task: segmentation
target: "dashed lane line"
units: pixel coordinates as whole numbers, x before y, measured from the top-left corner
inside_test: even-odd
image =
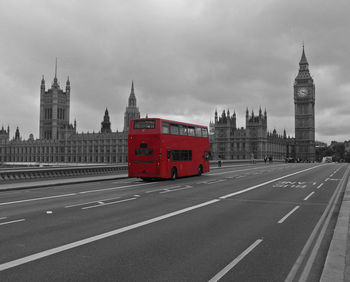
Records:
[[[2,225],[6,225],[14,223],[16,223],[21,222],[26,220],[24,219],[20,219],[16,220],[5,222],[0,223],[0,227]]]
[[[162,194],[166,193],[175,192],[180,190],[184,190],[193,188],[193,186],[187,185],[184,187],[183,187],[175,189],[168,189],[161,192],[159,193]]]
[[[152,184],[157,182],[153,182],[151,183],[144,183],[132,185],[128,185],[124,186],[107,188],[94,190],[85,191],[73,193],[58,195],[42,197],[37,198],[33,198],[21,200],[0,203],[0,206],[6,205],[17,204],[35,201],[45,200],[57,198],[74,196],[78,195],[83,194],[98,192],[105,191],[122,189],[131,187],[135,187],[147,185]]]
[[[220,197],[220,199],[226,199],[252,190],[256,189],[260,187],[277,181],[292,176],[308,171],[316,168],[322,165],[317,165],[319,166],[316,166],[299,171],[274,179],[245,189]]]
[[[304,201],[306,201],[316,192],[311,192],[308,196],[304,198]]]
[[[114,187],[101,189],[92,190],[79,192],[78,194],[83,194],[99,192],[104,191],[116,190],[121,189],[133,187],[148,185],[153,184],[158,182],[151,182],[149,183],[143,183],[131,185],[127,185],[118,187]]]
[[[65,206],[65,208],[70,208],[80,206],[86,205],[98,202],[102,202],[110,200],[115,200],[120,198],[121,197],[117,197],[115,198],[111,198],[99,200],[96,200],[88,202],[75,204],[71,205]]]
[[[214,282],[218,281],[225,275],[241,261],[246,256],[251,252],[263,241],[262,239],[258,239],[244,251],[236,258],[232,261],[224,268],[212,278],[208,281],[210,282]]]
[[[90,206],[84,207],[83,206],[82,210],[95,208],[100,207],[107,206],[109,205],[121,203],[134,200],[138,199],[135,196],[134,198],[130,198],[117,201],[113,202],[109,202],[107,203],[101,202],[97,205]]]
[[[208,201],[197,205],[166,214],[147,220],[134,224],[111,231],[94,236],[71,243],[54,248],[50,249],[37,253],[18,259],[4,263],[0,264],[0,272],[26,263],[30,262],[65,251],[84,245],[100,240],[135,229],[147,225],[169,218],[203,207],[219,202],[220,200],[216,199],[214,200]]]
[[[316,189],[320,189],[324,184],[325,183],[322,183],[316,187]]]
[[[297,207],[294,207],[291,211],[278,221],[279,224],[283,223],[287,218],[291,215],[298,209],[299,209],[300,206],[295,206]]]
[[[69,193],[71,194],[66,194],[51,196],[35,198],[27,199],[23,200],[19,200],[15,201],[7,202],[0,203],[0,206],[7,205],[15,204],[20,203],[30,202],[35,201],[44,200],[57,198],[64,197],[74,196],[78,194],[76,193]]]
[[[208,176],[215,175],[213,176],[218,175],[225,174],[235,172],[248,171],[260,169],[264,169],[264,167],[254,167],[256,168],[243,169],[237,170],[233,170],[221,172],[209,173],[203,175],[206,175]],[[281,166],[280,164],[279,166]]]

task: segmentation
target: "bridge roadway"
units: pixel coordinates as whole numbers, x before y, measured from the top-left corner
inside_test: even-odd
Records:
[[[336,217],[331,214],[329,224],[325,219],[325,212],[335,206],[336,196],[348,171],[348,164],[276,164],[272,165],[257,164],[253,165],[236,165],[214,170],[201,176],[151,182],[144,182],[138,179],[125,179],[0,192],[0,281],[246,281],[279,281],[308,278],[304,281],[318,281],[327,252]],[[317,240],[321,241],[318,248]]]

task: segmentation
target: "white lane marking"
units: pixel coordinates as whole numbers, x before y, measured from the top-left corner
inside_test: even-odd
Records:
[[[219,179],[217,180],[209,181],[204,184],[207,184],[209,185],[219,183],[225,181],[225,179]]]
[[[91,193],[103,191],[112,190],[122,189],[131,187],[147,185],[152,184],[157,182],[153,182],[151,183],[146,183],[131,185],[123,186],[119,187],[115,187],[102,189],[85,191],[81,192],[66,194],[51,196],[35,198],[20,200],[15,201],[7,202],[0,203],[0,206],[7,205],[22,203],[36,201],[51,199],[63,197],[75,196],[81,194]]]
[[[294,207],[291,211],[278,221],[279,224],[283,223],[287,218],[297,210],[300,206],[295,206],[297,207]]]
[[[10,202],[6,202],[0,203],[0,206],[5,205],[15,204],[20,203],[36,201],[50,199],[73,196],[78,195],[75,193],[71,193],[69,194],[65,194],[53,196],[49,196],[45,197],[36,198],[21,200],[14,201]]]
[[[167,186],[163,187],[162,191],[163,190],[167,190],[171,189],[178,188],[182,187],[182,185],[174,185],[176,186],[173,185],[171,186]]]
[[[290,174],[274,179],[271,180],[254,186],[229,194],[225,195],[220,197],[220,199],[224,199],[238,195],[255,189],[260,187],[277,181],[291,176],[296,175],[309,170],[314,169],[322,165],[318,165],[318,166],[313,167],[300,171]]]
[[[313,185],[316,185],[317,183],[318,182],[313,182]]]
[[[20,222],[25,221],[25,219],[18,219],[20,220],[16,220],[5,222],[0,223],[0,225],[4,225]]]
[[[255,248],[263,241],[262,239],[258,239],[250,246],[224,268],[212,278],[208,281],[210,282],[214,282],[218,281],[225,275],[236,265]]]
[[[0,220],[6,219],[8,217],[1,217]]]
[[[315,188],[317,189],[321,188],[324,184],[325,183],[320,183],[322,184],[318,185],[319,186]]]
[[[159,189],[146,191],[146,193],[150,193],[162,191],[165,189],[163,188]]]
[[[135,200],[138,198],[127,198],[129,199],[125,199],[118,201],[105,203],[101,202],[97,202],[100,204],[86,207],[81,208],[84,209],[82,210],[89,209],[99,207],[115,204],[124,202],[129,201]]]
[[[171,186],[166,186],[162,188],[153,190],[146,191],[146,193],[150,193],[162,191],[171,189],[176,188],[182,187],[182,185],[177,185],[173,186],[175,185],[169,185]]]
[[[163,215],[147,220],[134,224],[111,231],[87,238],[71,243],[54,248],[50,249],[37,253],[18,259],[1,264],[0,265],[0,272],[5,270],[11,268],[33,261],[68,250],[84,245],[100,240],[122,233],[150,224],[172,217],[203,207],[219,202],[219,199],[208,201],[203,203]]]
[[[225,179],[216,179],[218,180],[204,181],[195,183],[198,184],[204,184],[209,185],[222,182],[227,180]]]
[[[330,179],[328,178],[326,178],[325,181],[326,182]]]
[[[130,185],[115,187],[101,189],[97,189],[93,190],[79,192],[78,194],[82,194],[93,193],[103,191],[115,190],[127,188],[132,187],[134,187],[148,185],[156,183],[159,183],[157,182],[152,182],[148,183],[145,183]]]
[[[90,203],[102,202],[110,200],[115,200],[120,198],[121,197],[117,197],[113,198],[110,198],[99,200],[92,201],[83,203],[76,204],[65,206],[65,208],[69,208],[74,207],[85,205],[92,204]]]
[[[160,194],[166,193],[173,192],[177,191],[182,190],[193,188],[193,187],[189,185],[185,185],[187,186],[175,189],[168,190],[168,189],[164,191],[160,192]]]
[[[311,192],[308,196],[304,198],[304,201],[308,200],[315,192]]]
[[[260,169],[264,169],[264,167],[258,167],[254,168],[245,169],[237,170],[232,170],[223,172],[215,173],[208,173],[203,175],[206,175],[210,176],[213,175],[218,175],[230,173],[235,172],[248,171]]]

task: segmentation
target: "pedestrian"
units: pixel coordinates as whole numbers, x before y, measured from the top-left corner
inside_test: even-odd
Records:
[[[268,158],[266,154],[264,157],[264,162],[266,165],[267,161]]]
[[[255,163],[254,154],[255,153],[251,153],[251,163],[254,164]]]

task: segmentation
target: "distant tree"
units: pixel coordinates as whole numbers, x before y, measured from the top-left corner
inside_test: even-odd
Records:
[[[350,152],[348,152],[344,154],[344,158],[345,162],[346,162],[350,163]]]
[[[337,142],[333,141],[330,146],[324,147],[320,147],[316,148],[316,160],[318,161],[322,161],[323,157],[330,156],[331,156],[333,161],[340,161],[345,160],[346,162],[350,162],[350,153],[345,153],[345,146],[343,142]]]
[[[334,144],[333,148],[334,152],[333,159],[335,161],[339,161],[344,160],[345,148],[344,144],[343,142],[339,142],[335,144]]]

